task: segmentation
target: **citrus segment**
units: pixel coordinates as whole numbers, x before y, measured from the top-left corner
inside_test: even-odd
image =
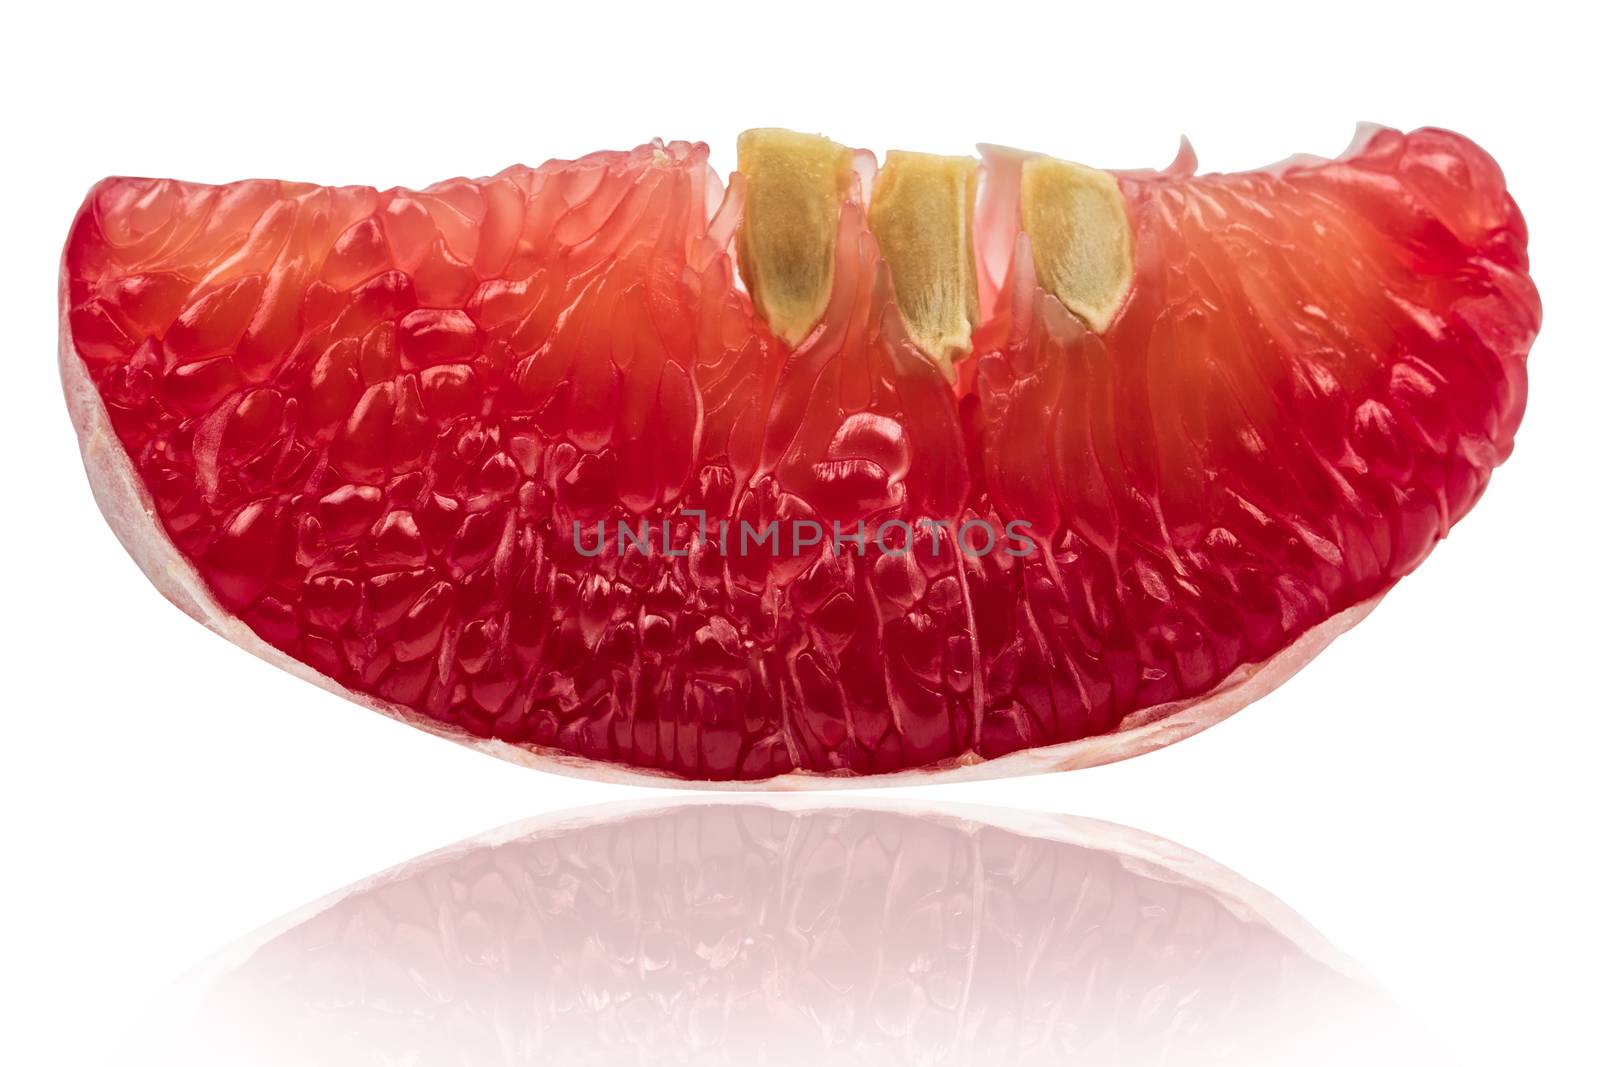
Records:
[[[725,196],[702,147],[675,141],[411,190],[109,178],[89,193],[68,238],[62,280],[63,374],[98,498],[125,543],[168,596],[231,638],[358,701],[505,756],[593,772],[735,782],[991,773],[1113,760],[1204,727],[1276,683],[1370,608],[1477,500],[1523,414],[1526,356],[1539,322],[1523,222],[1492,159],[1457,134],[1377,130],[1341,159],[1196,178],[1192,166],[1110,175],[1034,157],[989,153],[974,181],[972,164],[893,156],[874,194],[858,155],[822,139],[768,131],[747,134]],[[972,355],[948,363],[965,317]]]

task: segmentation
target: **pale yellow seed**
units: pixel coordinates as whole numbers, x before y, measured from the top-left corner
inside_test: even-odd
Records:
[[[754,129],[741,134],[738,144],[738,168],[746,183],[745,203],[738,239],[739,267],[756,307],[777,336],[790,345],[798,345],[819,321],[827,306],[833,285],[837,234],[841,205],[853,181],[852,151],[825,138],[778,129]]]
[[[1103,171],[1045,157],[1033,157],[1023,164],[1021,186],[1021,221],[1030,241],[1038,283],[1097,332],[1104,332],[1118,312],[1132,283],[1132,239],[1125,204],[1115,178]]]
[[[952,361],[971,351],[973,326],[979,315],[972,224],[979,165],[975,159],[890,151],[874,183],[868,222],[890,271],[900,312],[913,342],[948,370]]]

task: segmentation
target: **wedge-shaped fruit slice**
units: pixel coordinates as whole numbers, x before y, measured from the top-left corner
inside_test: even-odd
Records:
[[[876,174],[869,157],[819,138],[759,130],[741,140],[741,167],[722,198],[702,146],[663,143],[413,192],[252,181],[224,186],[113,177],[92,190],[72,228],[62,272],[62,370],[93,485],[110,522],[160,589],[232,640],[353,699],[508,758],[592,774],[795,784],[1010,773],[1115,760],[1199,730],[1274,686],[1369,609],[1468,510],[1512,445],[1540,306],[1527,273],[1525,228],[1493,161],[1454,133],[1371,131],[1340,160],[1197,178],[1188,155],[1168,171],[1112,174],[1024,153],[989,152],[982,163],[894,153]]]

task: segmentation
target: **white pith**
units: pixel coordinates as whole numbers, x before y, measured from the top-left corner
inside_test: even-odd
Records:
[[[214,632],[261,659],[348,700],[421,729],[510,762],[568,776],[634,785],[731,790],[790,790],[920,785],[997,778],[1087,767],[1113,762],[1157,749],[1214,725],[1281,685],[1337,637],[1363,619],[1382,597],[1381,593],[1329,617],[1264,662],[1241,665],[1205,696],[1145,708],[1128,717],[1114,733],[1018,751],[988,761],[973,753],[931,766],[875,775],[835,772],[796,771],[760,780],[692,780],[666,772],[594,760],[550,748],[482,738],[427,718],[404,706],[352,690],[267,643],[217,601],[193,566],[181,555],[163,530],[148,492],[111,427],[107,410],[78,353],[63,309],[59,361],[63,386],[93,494],[110,527],[146,576],[169,601]]]

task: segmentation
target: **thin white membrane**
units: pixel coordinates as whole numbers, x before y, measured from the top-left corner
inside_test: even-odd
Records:
[[[68,320],[63,271],[59,360],[63,386],[93,494],[110,527],[146,576],[169,601],[220,636],[269,663],[356,704],[509,762],[578,778],[649,786],[741,790],[792,790],[915,785],[1009,777],[1107,764],[1160,748],[1212,726],[1275,689],[1372,610],[1382,593],[1333,615],[1263,662],[1241,665],[1205,696],[1156,705],[1126,717],[1115,732],[1016,752],[986,760],[974,752],[926,767],[876,775],[801,770],[759,780],[695,780],[660,771],[594,760],[543,746],[481,738],[395,703],[352,690],[264,641],[217,601],[195,568],[181,555],[160,524],[152,500],[110,424],[107,410],[76,349]],[[720,196],[707,184],[708,237],[731,246],[743,189],[736,172]],[[1009,181],[1002,181],[979,197],[978,218],[1000,218],[1015,195]],[[984,270],[980,251],[980,276],[990,274],[984,292],[992,299],[1003,280]],[[985,153],[985,171],[992,155],[1000,159],[1013,150],[991,150]],[[1372,134],[1363,127],[1347,156]],[[857,157],[858,174],[867,170],[866,161]]]

